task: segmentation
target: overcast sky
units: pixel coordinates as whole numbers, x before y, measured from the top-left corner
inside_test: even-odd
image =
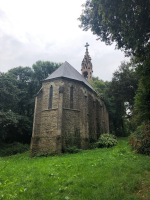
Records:
[[[85,45],[87,41],[89,44],[89,53],[92,59],[93,68],[94,74],[92,75],[97,76],[101,79],[110,81],[112,77],[112,73],[117,69],[121,62],[128,59],[124,57],[124,53],[119,50],[115,50],[115,45],[107,46],[102,42],[96,40],[97,37],[93,35],[90,31],[84,32],[77,26],[81,23],[77,19],[80,15],[82,11],[81,5],[86,1],[84,0],[77,0],[73,1],[69,0],[0,0],[0,72],[6,72],[12,68],[20,66],[27,66],[32,67],[32,64],[39,60],[57,62],[68,62],[81,73],[81,63],[85,53]]]

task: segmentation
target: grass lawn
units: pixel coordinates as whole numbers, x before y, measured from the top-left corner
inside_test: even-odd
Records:
[[[150,199],[150,156],[140,155],[130,152],[130,148],[127,144],[127,138],[120,138],[116,147],[83,151],[77,154],[64,154],[59,156],[49,157],[29,158],[29,152],[27,152],[8,157],[0,157],[0,199],[37,200],[91,200],[127,200]]]

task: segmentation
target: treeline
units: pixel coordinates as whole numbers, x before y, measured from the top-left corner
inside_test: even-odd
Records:
[[[31,138],[33,122],[34,106],[35,101],[35,97],[37,93],[41,87],[42,83],[41,81],[46,78],[55,70],[60,66],[60,63],[57,63],[37,61],[32,67],[17,67],[10,70],[6,73],[0,73],[0,139],[5,142],[12,142],[16,141],[18,142],[29,143]],[[109,113],[110,125],[110,133],[119,136],[128,136],[131,132],[131,117],[133,114],[134,103],[134,99],[138,86],[138,82],[139,80],[137,72],[135,70],[135,60],[132,58],[130,63],[123,62],[120,66],[118,70],[114,72],[112,80],[111,82],[101,80],[97,77],[93,78],[92,84],[94,88],[100,96],[103,95],[105,103]]]
[[[31,136],[32,132],[33,121],[34,107],[35,98],[37,93],[41,87],[42,83],[41,81],[46,78],[62,64],[60,63],[55,63],[47,61],[45,62],[41,61],[37,61],[36,63],[32,65],[32,68],[28,67],[17,67],[10,70],[6,73],[0,72],[0,141],[8,143],[14,142],[30,143]]]
[[[37,93],[41,87],[42,83],[41,81],[46,78],[55,70],[60,66],[60,63],[57,63],[37,61],[32,67],[17,67],[10,70],[6,73],[0,73],[0,140],[8,143],[16,141],[18,142],[29,143],[31,138],[33,122],[34,107],[35,97]],[[131,117],[133,114],[134,103],[134,99],[138,86],[139,79],[136,71],[135,70],[135,60],[132,58],[130,63],[123,62],[120,66],[118,70],[114,72],[112,80],[111,82],[101,80],[97,77],[93,78],[92,84],[97,93],[104,96],[104,100],[109,113],[110,125],[110,133],[119,136],[126,136],[130,134],[132,126],[131,125]]]

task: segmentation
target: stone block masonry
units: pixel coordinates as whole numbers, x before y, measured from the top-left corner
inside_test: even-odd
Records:
[[[46,153],[53,151],[58,155],[70,146],[76,146],[82,149],[88,149],[89,145],[89,142],[96,141],[100,135],[100,134],[104,133],[109,132],[109,123],[108,114],[103,100],[99,99],[95,91],[82,82],[75,80],[63,77],[58,77],[58,78],[47,80],[43,82],[41,89],[37,95],[35,103],[35,110],[34,117],[33,130],[31,142],[31,151],[30,155],[33,156],[33,155],[41,152]],[[52,103],[52,107],[49,109],[50,93],[50,88],[53,87]]]
[[[109,119],[107,111],[103,100],[98,98],[97,94],[87,80],[92,80],[93,67],[91,62],[91,58],[88,52],[88,44],[85,44],[86,52],[83,60],[81,66],[82,75],[76,70],[67,62],[63,64],[47,78],[42,82],[42,87],[37,95],[35,103],[35,110],[34,115],[33,130],[31,142],[31,149],[30,157],[38,153],[49,153],[52,151],[59,154],[65,151],[68,147],[75,146],[82,149],[89,149],[89,143],[97,141],[97,140],[102,133],[109,132]]]

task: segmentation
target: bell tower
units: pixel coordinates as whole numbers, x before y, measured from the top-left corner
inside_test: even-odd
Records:
[[[89,81],[90,80],[92,80],[92,72],[93,74],[92,67],[91,58],[89,54],[88,49],[89,44],[87,42],[85,46],[86,47],[86,51],[81,65],[81,69],[82,75],[85,79]]]

